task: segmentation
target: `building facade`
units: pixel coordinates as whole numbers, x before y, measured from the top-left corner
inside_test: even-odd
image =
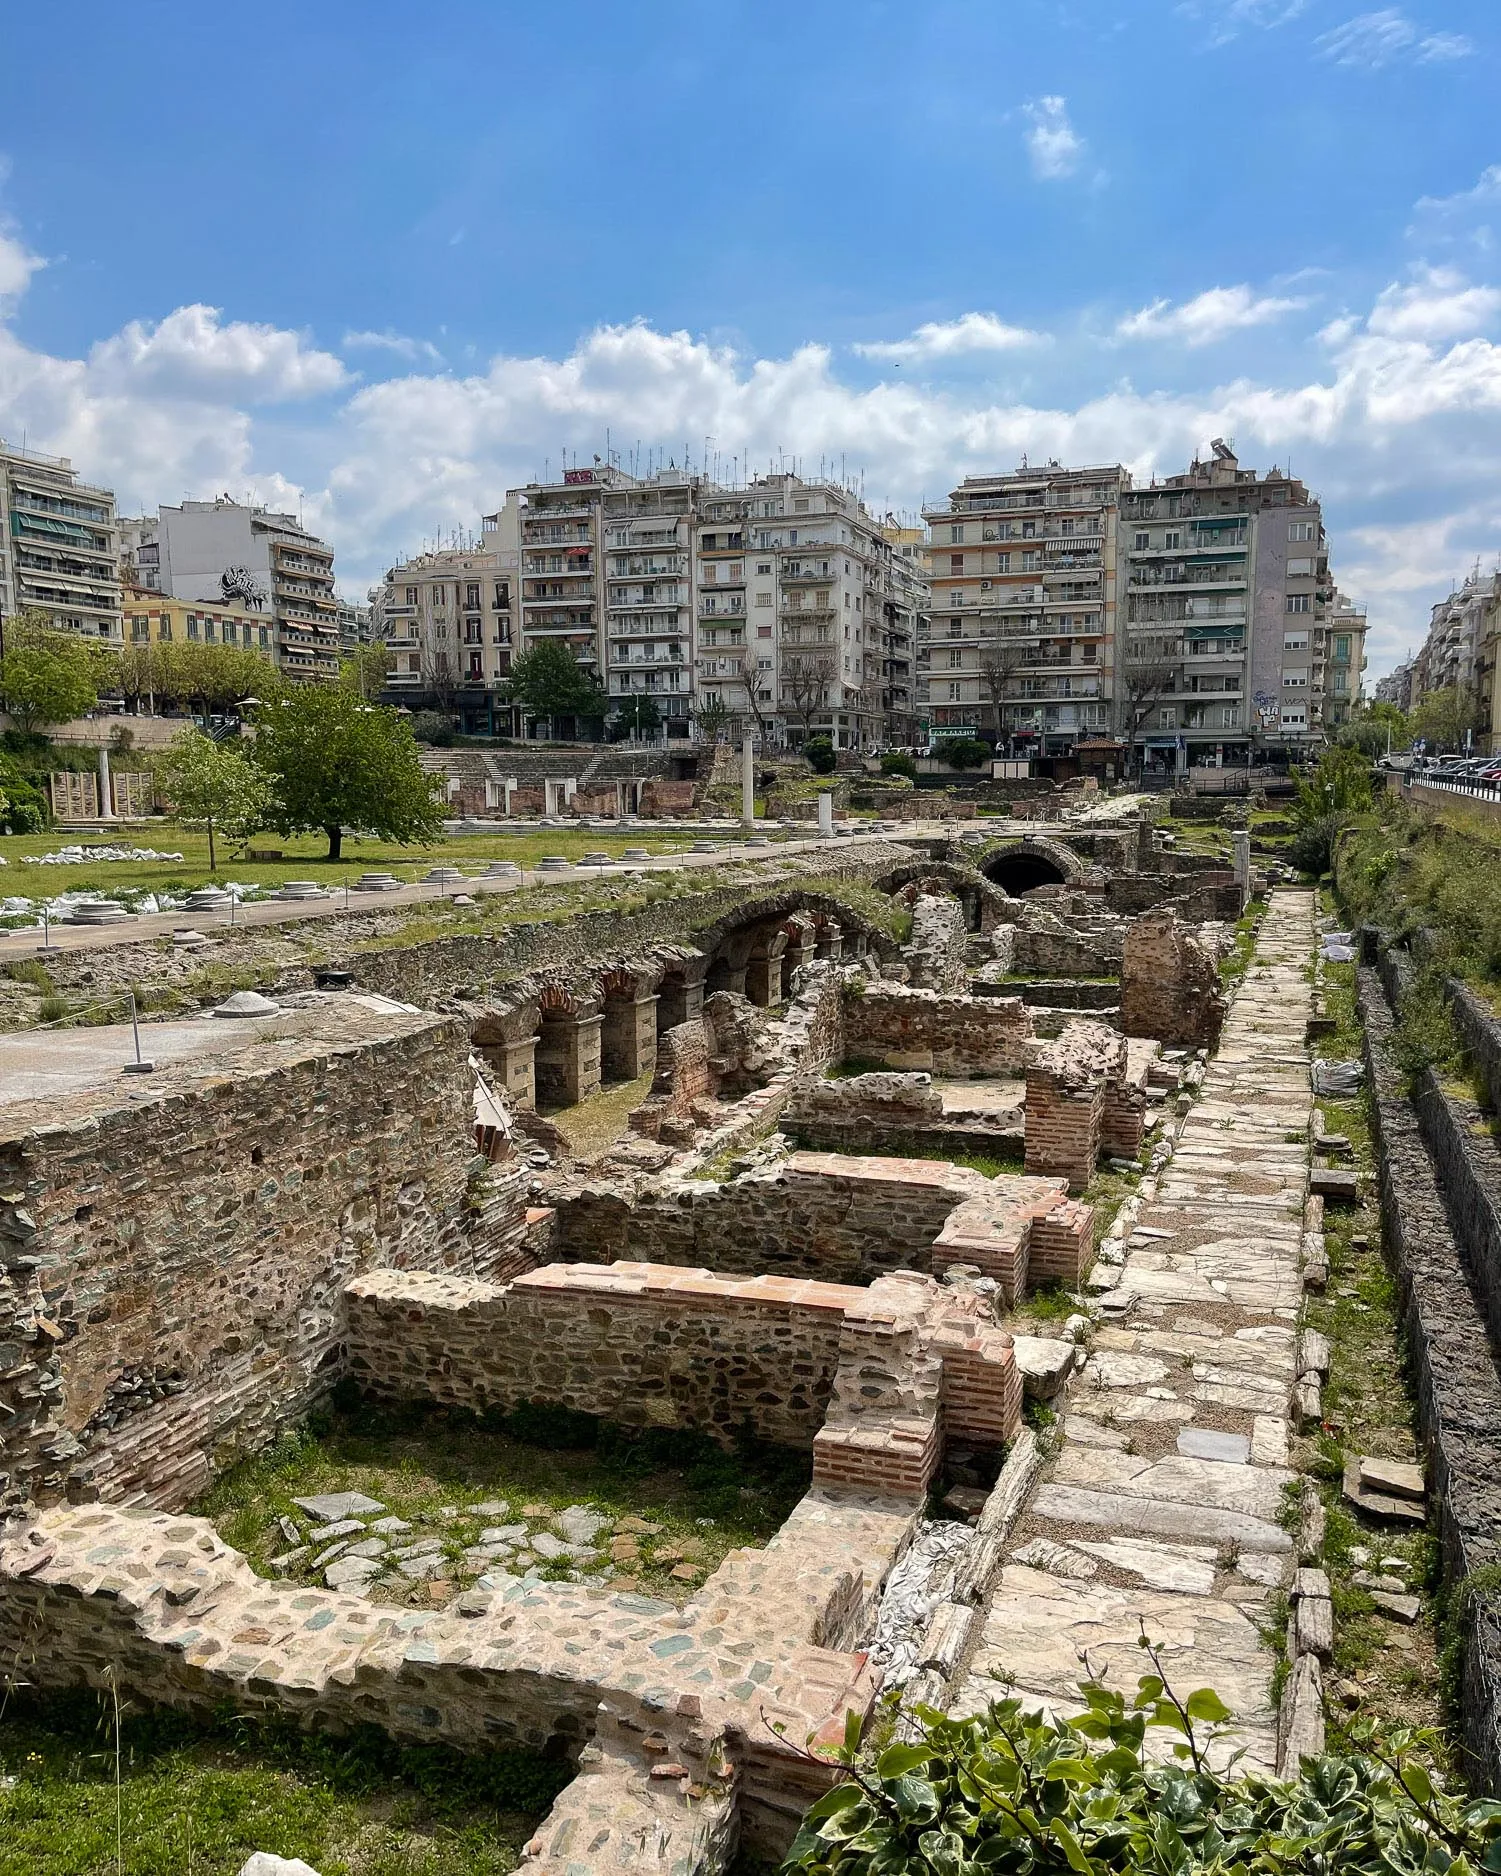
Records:
[[[968,477],[951,493],[947,506],[924,510],[930,530],[931,610],[927,629],[917,637],[915,709],[919,739],[937,740],[986,732],[1011,754],[1066,755],[1078,740],[1097,737],[1110,728],[1117,658],[1117,578],[1120,501],[1130,478],[1119,464],[1077,470],[1052,463],[1041,469]]]
[[[515,548],[504,549],[505,516],[486,516],[479,547],[429,552],[389,569],[371,604],[371,630],[387,647],[386,695],[414,709],[427,707],[456,717],[466,734],[513,734],[514,714],[506,696],[514,650],[517,576]]]
[[[1363,675],[1367,661],[1365,649],[1367,621],[1365,609],[1337,590],[1327,621],[1327,652],[1323,701],[1323,722],[1326,733],[1333,737],[1363,701]]]
[[[155,517],[129,518],[121,524],[122,564],[128,586],[200,605],[238,607],[262,619],[270,626],[276,664],[284,676],[299,681],[331,681],[337,677],[341,643],[340,606],[334,591],[333,552],[293,516],[235,502],[226,495],[211,501],[185,501],[178,507],[162,506]]]
[[[1195,461],[1187,472],[1121,493],[1122,644],[1114,711],[1116,732],[1145,749],[1149,766],[1244,765],[1258,755],[1304,754],[1325,738],[1325,698],[1330,681],[1329,624],[1334,595],[1320,507],[1301,482],[1272,470],[1264,476],[1241,468],[1231,448],[1217,440],[1207,461]],[[1354,644],[1353,610],[1346,636]]]
[[[30,610],[43,612],[52,627],[119,645],[122,623],[117,520],[113,492],[81,482],[67,459],[9,447],[0,441],[0,622]]]

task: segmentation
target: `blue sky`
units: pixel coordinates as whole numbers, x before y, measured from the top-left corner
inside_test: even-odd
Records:
[[[1429,603],[1501,546],[1501,136],[1493,130],[1501,37],[1497,7],[1445,0],[1364,9],[1345,0],[936,0],[925,8],[835,0],[393,6],[366,5],[77,7],[63,33],[42,8],[8,19],[0,91],[0,435],[70,454],[133,509],[226,489],[296,506],[334,542],[345,589],[357,593],[394,557],[497,506],[506,485],[612,441],[761,467],[780,454],[860,468],[872,505],[912,508],[967,472],[1049,455],[1172,473],[1214,434],[1231,435],[1246,462],[1288,464],[1324,496],[1342,585],[1373,607],[1372,676],[1420,636]]]

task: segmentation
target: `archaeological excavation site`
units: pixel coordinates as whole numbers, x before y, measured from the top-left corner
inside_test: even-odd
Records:
[[[598,884],[586,907],[481,928],[456,913],[410,930],[382,911],[223,935],[191,955],[125,937],[59,958],[52,977],[148,987],[226,966],[199,1006],[142,1025],[152,1073],[126,1073],[104,1030],[0,1036],[0,1693],[28,1715],[85,1695],[186,1726],[273,1727],[318,1747],[355,1737],[534,1768],[512,1863],[530,1876],[713,1876],[778,1867],[809,1808],[840,1784],[850,1724],[901,1741],[925,1712],[980,1716],[1006,1692],[1047,1713],[1077,1713],[1085,1674],[1134,1697],[1146,1637],[1180,1689],[1214,1688],[1231,1713],[1215,1761],[1274,1778],[1321,1751],[1337,1673],[1327,1527],[1397,1611],[1416,1604],[1412,1539],[1425,1520],[1423,1465],[1378,1451],[1330,1471],[1324,1405],[1332,1345],[1310,1314],[1331,1283],[1326,1230],[1377,1195],[1314,1081],[1339,1023],[1338,947],[1313,889],[1267,878],[1239,830],[1228,860],[1177,845],[1140,796],[1043,825],[830,842],[826,854],[752,856],[650,896]],[[1466,1653],[1475,1763],[1494,1762],[1489,1644]],[[1381,998],[1373,934],[1361,994]]]

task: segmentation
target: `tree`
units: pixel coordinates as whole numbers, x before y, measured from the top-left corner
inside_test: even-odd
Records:
[[[917,762],[910,754],[900,751],[888,751],[880,756],[880,767],[882,775],[903,777],[915,781],[918,774]]]
[[[339,682],[356,692],[366,701],[377,702],[386,685],[390,666],[389,648],[382,640],[359,645],[347,656],[340,659]]]
[[[633,735],[643,738],[660,729],[662,718],[654,697],[648,693],[637,692],[621,700],[614,720],[618,733],[622,737]]]
[[[1019,642],[1013,641],[1005,643],[994,642],[980,646],[978,657],[978,669],[991,706],[993,735],[998,744],[1004,736],[1003,707],[1011,677],[1026,660],[1026,650]]]
[[[1141,733],[1152,713],[1164,698],[1173,694],[1178,667],[1177,657],[1161,651],[1161,640],[1145,640],[1142,654],[1134,657],[1129,654],[1122,669],[1119,709],[1122,729],[1128,746],[1127,765],[1129,771],[1138,771],[1137,744]]]
[[[1349,717],[1340,728],[1338,738],[1339,743],[1358,749],[1367,756],[1373,758],[1386,754],[1388,750],[1404,750],[1410,746],[1413,734],[1406,714],[1395,704],[1377,701]]]
[[[738,675],[745,693],[747,713],[754,727],[754,733],[763,750],[769,747],[771,723],[770,714],[761,695],[762,676],[753,653],[745,650],[741,656]]]
[[[297,686],[256,712],[257,732],[252,758],[271,786],[272,802],[265,823],[288,833],[319,829],[329,836],[329,860],[339,859],[344,829],[366,832],[403,843],[429,843],[441,831],[443,808],[434,795],[434,779],[422,769],[417,747],[405,718],[394,709],[366,704],[343,686]]]
[[[208,832],[210,872],[216,869],[216,833],[222,833],[234,840],[244,840],[264,822],[272,799],[264,772],[248,759],[237,742],[222,744],[193,727],[186,727],[175,736],[159,769],[160,788],[179,820],[186,826]]]
[[[47,614],[34,609],[20,614],[5,627],[6,651],[0,662],[0,701],[23,731],[65,722],[96,707],[100,685],[109,681],[112,661],[107,647],[73,633],[52,628]]]
[[[582,666],[566,646],[556,640],[542,639],[513,662],[509,687],[510,697],[533,716],[546,719],[551,727],[560,717],[599,721],[608,713],[608,698],[592,676]]]
[[[728,727],[730,714],[720,691],[705,691],[696,711],[696,722],[702,737],[712,745],[721,741]]]
[[[783,698],[800,722],[804,743],[812,735],[812,718],[827,707],[827,691],[837,669],[832,652],[794,652],[784,663],[782,677]]]
[[[1450,686],[1428,693],[1419,701],[1412,712],[1411,725],[1414,738],[1445,750],[1460,750],[1478,722],[1478,701],[1473,691],[1457,686]]]

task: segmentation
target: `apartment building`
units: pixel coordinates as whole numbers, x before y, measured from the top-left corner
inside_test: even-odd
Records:
[[[269,624],[278,670],[295,681],[331,681],[337,677],[340,651],[340,607],[334,591],[333,552],[293,516],[238,502],[223,494],[214,500],[159,507],[156,516],[128,518],[121,523],[121,564],[127,585],[133,590],[154,592],[199,606],[242,608]]]
[[[1414,660],[1410,655],[1392,671],[1377,681],[1374,688],[1375,702],[1393,704],[1404,712],[1412,708],[1413,692]]]
[[[163,645],[188,644],[218,646],[258,653],[274,668],[276,656],[275,627],[264,612],[239,602],[180,600],[150,589],[126,584],[123,597],[123,644],[128,648],[150,650]]]
[[[513,516],[503,512],[483,518],[480,546],[428,552],[389,569],[371,604],[371,631],[388,648],[387,694],[412,708],[431,708],[456,716],[466,734],[513,734],[517,715],[505,697],[515,648],[518,555],[514,540]]]
[[[604,686],[615,710],[639,694],[652,698],[667,736],[681,738],[689,735],[693,704],[695,598],[706,615],[698,633],[710,646],[728,638],[731,629],[718,623],[732,612],[734,568],[716,551],[701,565],[698,551],[705,522],[712,521],[712,538],[738,507],[733,498],[689,472],[670,467],[643,479],[617,473],[601,494],[599,512],[603,534]]]
[[[1461,585],[1433,607],[1424,643],[1412,658],[1378,688],[1378,696],[1386,695],[1412,709],[1437,692],[1456,691],[1459,701],[1450,738],[1462,745],[1467,735],[1472,748],[1480,753],[1501,753],[1501,570],[1482,575],[1478,565]]]
[[[1229,445],[1216,439],[1208,461],[1195,461],[1187,471],[1120,495],[1122,642],[1115,706],[1116,732],[1136,739],[1151,767],[1246,764],[1256,753],[1299,754],[1323,739],[1333,590],[1320,506],[1296,478],[1242,469]],[[1355,635],[1353,610],[1346,636],[1353,660]],[[1347,659],[1342,668],[1358,680],[1358,669]]]
[[[1326,623],[1327,645],[1323,699],[1323,722],[1326,733],[1332,738],[1362,701],[1367,625],[1366,609],[1337,590]]]
[[[1117,570],[1120,503],[1131,478],[1119,464],[1067,470],[1054,461],[1041,468],[967,477],[951,492],[947,505],[923,511],[930,530],[931,612],[917,639],[915,712],[919,737],[933,740],[986,732],[1014,754],[1067,755],[1076,742],[1109,729],[1117,659]]]
[[[121,633],[121,589],[118,564],[118,527],[113,492],[80,482],[69,460],[0,444],[0,622],[28,610],[40,610],[54,627],[119,644]]]

